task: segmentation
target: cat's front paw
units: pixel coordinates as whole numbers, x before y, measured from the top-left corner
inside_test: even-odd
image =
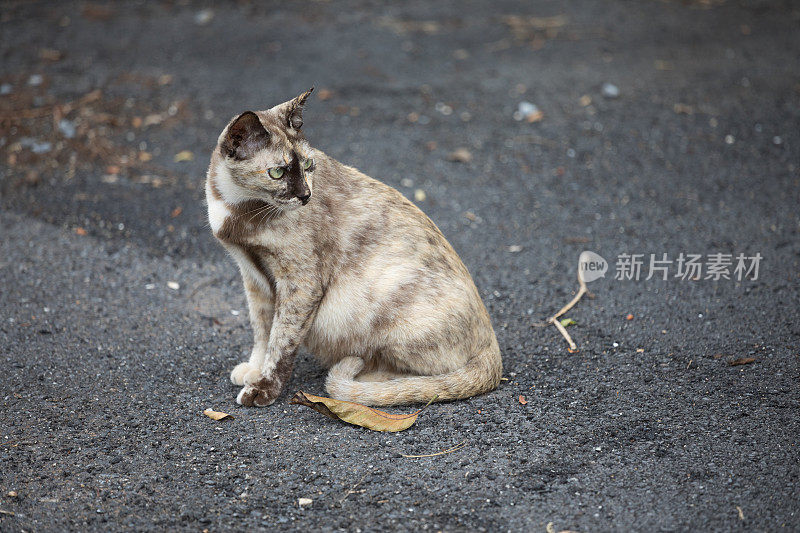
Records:
[[[260,376],[260,372],[258,368],[252,365],[248,362],[242,362],[233,369],[230,375],[231,382],[235,385],[241,386],[247,383],[256,381],[259,378],[247,380],[246,377],[251,377],[254,373]]]
[[[250,407],[261,407],[268,406],[275,402],[281,391],[281,383],[274,379],[263,377],[254,382],[246,384],[240,391],[237,397],[237,403],[243,406]],[[245,383],[249,382],[246,378]]]

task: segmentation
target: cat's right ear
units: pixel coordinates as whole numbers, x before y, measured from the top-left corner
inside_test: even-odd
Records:
[[[238,160],[244,160],[252,158],[257,152],[263,149],[268,145],[269,139],[269,134],[262,124],[257,115],[251,111],[247,111],[233,120],[228,129],[220,146],[223,155]]]

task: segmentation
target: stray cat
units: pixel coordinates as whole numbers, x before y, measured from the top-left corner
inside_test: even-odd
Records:
[[[501,379],[502,365],[499,347],[487,312],[466,267],[434,223],[398,191],[312,148],[301,133],[303,107],[313,88],[294,99],[265,111],[248,111],[234,118],[222,131],[207,174],[206,191],[210,224],[214,234],[240,266],[255,340],[249,361],[235,366],[230,381],[242,387],[236,402],[247,407],[272,405],[290,377],[297,349],[303,344],[329,371],[325,386],[331,397],[372,405],[388,405],[464,398],[495,389]]]

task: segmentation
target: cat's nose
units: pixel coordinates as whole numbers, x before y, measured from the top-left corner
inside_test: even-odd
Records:
[[[306,194],[298,196],[298,197],[301,201],[303,205],[306,205],[310,199],[312,193],[308,192]]]

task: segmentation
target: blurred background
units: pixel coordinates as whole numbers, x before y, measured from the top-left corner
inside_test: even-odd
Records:
[[[3,448],[2,490],[42,494],[57,503],[6,499],[1,504],[25,516],[13,527],[36,528],[54,516],[62,527],[95,526],[108,519],[134,527],[228,528],[286,523],[351,527],[353,513],[396,527],[541,530],[552,520],[558,529],[798,528],[797,439],[800,242],[800,6],[797,2],[724,0],[479,2],[7,1],[0,2],[0,322],[6,439],[38,445]],[[443,231],[470,269],[495,323],[509,381],[489,396],[437,407],[436,417],[386,445],[385,437],[345,430],[324,436],[314,415],[283,410],[249,411],[235,408],[226,373],[249,350],[250,334],[237,271],[208,229],[203,196],[204,174],[218,135],[231,116],[288,100],[312,86],[317,87],[306,108],[304,130],[313,147],[397,188],[424,210]],[[583,249],[598,252],[612,265],[620,253],[762,253],[759,280],[599,280],[570,315],[579,352],[571,355],[556,330],[540,324],[575,294],[577,257]],[[394,449],[423,453],[455,444],[471,439],[461,456],[370,471],[360,493],[338,500],[362,476],[361,465],[397,458]],[[291,389],[322,391],[323,371],[302,353]],[[210,406],[223,407],[239,416],[226,431],[209,431],[197,413]],[[294,499],[310,486],[327,518],[297,510]],[[340,456],[307,449],[319,437]],[[96,493],[80,487],[103,479],[105,489]],[[266,473],[256,484],[239,471]]]

